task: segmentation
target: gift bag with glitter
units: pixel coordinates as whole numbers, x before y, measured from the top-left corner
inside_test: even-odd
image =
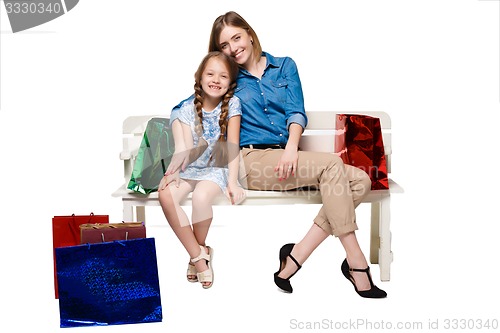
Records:
[[[154,237],[138,239],[91,244],[86,244],[56,249],[57,273],[59,293],[60,327],[66,327],[113,325],[124,324],[158,322],[162,321],[162,311]]]

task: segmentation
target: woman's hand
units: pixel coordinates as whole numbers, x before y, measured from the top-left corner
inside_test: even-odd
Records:
[[[163,190],[169,185],[172,183],[177,187],[179,187],[180,181],[179,171],[175,171],[174,173],[170,174],[165,173],[164,177],[161,180],[158,189],[158,191],[162,191]]]
[[[287,179],[290,175],[294,176],[297,168],[298,158],[298,147],[288,144],[287,145],[283,153],[277,164],[274,171],[278,173],[278,177],[280,181]]]
[[[298,146],[303,130],[302,126],[296,123],[292,123],[289,127],[289,136],[284,152],[275,168],[275,172],[277,172],[279,180],[286,180],[290,175],[294,176],[297,170],[298,160]]]
[[[227,194],[226,194],[232,205],[236,205],[241,203],[246,197],[246,193],[244,189],[237,184],[228,184],[227,190]]]

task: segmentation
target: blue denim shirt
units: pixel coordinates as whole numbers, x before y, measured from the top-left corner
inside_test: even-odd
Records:
[[[288,139],[288,128],[291,123],[296,123],[305,128],[307,124],[307,117],[305,112],[302,88],[296,64],[290,57],[275,57],[263,51],[263,53],[267,60],[267,64],[261,79],[254,76],[244,69],[240,69],[235,94],[241,101],[242,113],[240,136],[240,145],[257,144],[286,144]],[[171,111],[171,124],[177,117],[177,111],[182,102]]]

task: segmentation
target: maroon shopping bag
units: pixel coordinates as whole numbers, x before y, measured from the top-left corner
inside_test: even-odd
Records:
[[[79,226],[80,228],[81,244],[85,244],[87,243],[91,244],[121,240],[125,240],[142,238],[146,238],[146,228],[144,222],[124,222],[120,223],[108,223],[104,224],[100,223],[88,224],[83,224]]]
[[[334,148],[336,153],[345,151],[345,155],[341,156],[345,163],[359,168],[363,170],[369,175],[372,182],[371,190],[389,189],[387,164],[383,142],[383,138],[379,118],[365,115],[347,114],[337,115],[337,126],[345,130],[343,136],[344,141],[342,146],[342,136],[340,133],[339,146]]]
[[[55,297],[57,300],[58,295],[57,272],[55,254],[55,248],[79,245],[81,242],[79,225],[83,224],[94,223],[109,223],[109,215],[94,215],[94,213],[90,213],[89,215],[76,215],[74,214],[66,216],[54,216],[52,220],[54,263],[54,279]]]

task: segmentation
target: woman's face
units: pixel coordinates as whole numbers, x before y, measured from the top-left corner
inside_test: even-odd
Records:
[[[246,30],[238,27],[230,26],[225,26],[220,34],[219,43],[220,50],[227,55],[231,57],[241,66],[246,67],[252,62],[254,58],[253,51],[253,46],[252,42],[251,37]]]

